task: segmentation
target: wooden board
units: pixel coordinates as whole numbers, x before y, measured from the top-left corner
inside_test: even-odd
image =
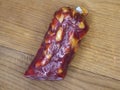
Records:
[[[0,90],[120,90],[120,0],[0,0]],[[65,79],[61,81],[37,81],[28,79],[23,76],[24,72],[33,59],[39,47],[41,42],[55,11],[62,6],[70,6],[75,8],[77,6],[82,6],[86,7],[89,11],[89,16],[88,14],[87,20],[90,26],[89,32],[82,41],[79,49],[71,63],[68,70],[68,73]]]

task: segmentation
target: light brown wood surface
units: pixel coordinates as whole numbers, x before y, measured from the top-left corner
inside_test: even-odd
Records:
[[[0,0],[0,90],[120,90],[120,0]],[[89,31],[82,41],[79,49],[74,58],[69,66],[68,73],[64,80],[60,81],[37,81],[28,79],[23,76],[24,72],[33,59],[40,45],[44,35],[48,28],[50,22],[53,16],[54,12],[62,6],[68,6],[72,7],[81,6],[85,7],[89,10],[89,14],[87,18],[88,24],[89,22],[90,27]]]

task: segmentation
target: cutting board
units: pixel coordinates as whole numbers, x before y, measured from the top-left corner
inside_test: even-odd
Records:
[[[0,90],[120,90],[120,0],[0,0]],[[67,75],[64,80],[60,81],[42,81],[32,80],[25,78],[23,74],[33,59],[39,47],[48,28],[50,22],[53,17],[54,12],[64,6],[69,6],[74,8],[77,6],[82,6],[88,9],[89,13],[86,19],[90,27],[89,31],[82,41],[80,45],[78,50],[69,66]]]

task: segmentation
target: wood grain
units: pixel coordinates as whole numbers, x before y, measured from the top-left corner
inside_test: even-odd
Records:
[[[63,0],[50,0],[52,1],[46,0],[0,0],[0,90],[59,90],[63,89],[64,90],[120,90],[120,42],[119,44],[120,38],[120,0]],[[30,80],[24,77],[23,74],[26,69],[33,59],[38,49],[51,20],[55,11],[62,6],[72,6],[70,7],[83,6],[89,9],[89,14],[87,20],[90,26],[90,29],[88,33],[84,38],[81,43],[77,53],[76,54],[69,67],[68,73],[64,81],[40,81]]]

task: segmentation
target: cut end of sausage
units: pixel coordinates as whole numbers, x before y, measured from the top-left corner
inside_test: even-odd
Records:
[[[88,15],[88,10],[83,7],[78,7],[80,6],[76,7],[76,11],[79,12],[79,13],[84,15],[84,16]]]
[[[24,75],[24,76],[33,80],[63,80],[65,76],[64,74],[64,76],[58,75],[53,75],[49,76],[45,75],[40,75],[36,73],[32,74],[28,73],[28,71],[26,71]]]

